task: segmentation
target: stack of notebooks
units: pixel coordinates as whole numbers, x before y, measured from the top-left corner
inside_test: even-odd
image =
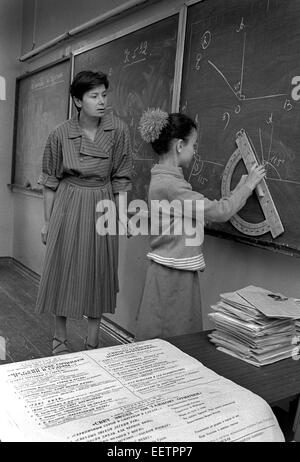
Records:
[[[300,304],[296,300],[262,288],[253,286],[249,286],[234,292],[220,294],[220,300],[216,305],[212,306],[213,312],[208,315],[213,321],[216,329],[209,334],[210,341],[216,345],[217,349],[259,367],[263,365],[270,364],[295,355],[295,346],[298,340],[296,329],[298,327],[300,337]]]

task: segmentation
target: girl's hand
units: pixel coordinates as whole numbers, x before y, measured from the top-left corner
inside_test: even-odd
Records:
[[[255,188],[265,176],[266,172],[264,166],[260,165],[253,165],[246,179],[245,184],[252,190],[256,189]]]
[[[42,228],[41,233],[41,239],[43,244],[46,245],[48,232],[49,224],[49,222],[45,222],[45,223]]]

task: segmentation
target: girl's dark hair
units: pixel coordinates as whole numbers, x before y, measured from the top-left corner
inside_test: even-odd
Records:
[[[170,146],[170,142],[174,139],[181,139],[186,142],[194,129],[197,129],[197,125],[191,118],[184,114],[180,113],[169,113],[167,124],[163,127],[159,136],[155,141],[151,142],[152,147],[155,152],[159,155],[168,152]]]
[[[101,85],[104,85],[107,90],[109,86],[109,82],[106,74],[101,72],[86,71],[82,71],[77,73],[72,82],[70,88],[70,92],[71,96],[79,99],[82,100],[84,94],[92,89]]]

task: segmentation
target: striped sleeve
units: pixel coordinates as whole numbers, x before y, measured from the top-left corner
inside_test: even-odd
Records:
[[[43,157],[42,168],[42,172],[38,179],[38,183],[47,187],[53,190],[56,190],[59,184],[62,175],[61,174],[62,167],[61,162],[62,157],[61,152],[61,145],[57,135],[56,131],[52,131],[48,137],[45,148]]]
[[[129,131],[127,126],[123,125],[120,129],[117,135],[116,142],[114,148],[114,156],[112,172],[111,180],[113,193],[115,194],[123,191],[127,191],[131,190],[132,186],[132,173],[133,167],[132,150]]]
[[[193,218],[196,218],[195,211],[204,204],[204,217],[206,221],[221,222],[226,222],[244,206],[247,200],[252,193],[252,190],[247,185],[242,184],[235,188],[232,192],[229,197],[223,197],[218,200],[211,200],[205,197],[196,191],[192,190],[191,184],[184,180],[180,181],[174,182],[168,182],[167,186],[168,188],[168,192],[171,198],[179,199],[183,201],[188,199],[195,203],[195,207],[192,207],[190,213]],[[187,214],[188,210],[187,208],[184,213]]]
[[[245,204],[247,200],[252,193],[252,191],[247,185],[243,185],[238,188],[228,197],[224,197],[219,200],[210,200],[206,198],[204,200],[204,209],[205,219],[210,221],[219,222],[225,222],[238,212]]]

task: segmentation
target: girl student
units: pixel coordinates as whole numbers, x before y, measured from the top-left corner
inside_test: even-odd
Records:
[[[204,227],[204,221],[226,222],[242,208],[257,185],[265,176],[264,166],[254,166],[248,175],[243,175],[239,183],[229,197],[224,197],[219,200],[210,200],[192,189],[191,185],[184,178],[182,167],[188,167],[194,156],[197,144],[197,126],[192,119],[181,113],[167,113],[159,109],[149,109],[142,114],[139,129],[143,140],[151,145],[153,149],[158,155],[158,163],[152,169],[148,196],[149,210],[155,201],[164,201],[168,204],[175,200],[183,205],[182,209],[184,214],[189,214],[194,225],[202,230],[202,239],[195,245],[188,245],[183,226],[181,233],[166,233],[161,231],[150,235],[150,251],[147,255],[150,261],[147,271],[142,299],[137,317],[136,340],[144,340],[157,337],[164,338],[202,330],[200,287],[200,273],[206,268],[202,250]],[[171,231],[174,227],[177,211],[170,218]],[[151,213],[151,221],[158,218]],[[163,210],[159,219],[163,221]],[[191,206],[184,207],[185,203]],[[197,213],[202,208],[202,213]]]
[[[85,344],[86,349],[98,348],[98,331],[102,312],[114,313],[118,288],[118,236],[99,232],[97,228],[97,205],[103,200],[110,200],[118,206],[119,195],[131,189],[132,157],[130,138],[127,125],[107,109],[107,92],[109,84],[106,74],[101,72],[83,71],[75,76],[70,88],[70,92],[77,110],[73,117],[57,127],[50,134],[46,144],[39,183],[44,185],[44,207],[45,223],[42,230],[42,240],[46,247],[46,254],[38,294],[36,309],[38,313],[53,313],[55,317],[55,328],[52,354],[63,354],[69,351],[66,326],[67,318],[80,319],[84,314],[88,319],[88,332]]]

